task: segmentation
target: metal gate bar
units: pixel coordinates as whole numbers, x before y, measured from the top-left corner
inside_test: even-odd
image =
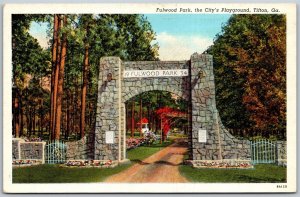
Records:
[[[46,158],[46,162],[50,164],[54,164],[63,163],[66,161],[66,146],[63,142],[57,141],[54,142],[47,145],[46,146],[46,154],[47,152]]]
[[[262,139],[264,140],[251,141],[251,156],[252,162],[253,164],[262,163],[275,163],[276,161],[276,144],[275,144],[268,140]]]

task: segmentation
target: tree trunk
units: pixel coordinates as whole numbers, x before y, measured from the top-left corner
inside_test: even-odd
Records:
[[[32,132],[32,111],[30,107],[29,108],[27,118],[27,136],[31,136]]]
[[[44,119],[42,111],[43,109],[43,99],[41,99],[40,114],[40,137],[43,137],[43,119]]]
[[[127,134],[128,131],[130,127],[130,120],[129,122],[130,118],[129,120],[129,114],[128,103],[125,104],[126,114],[126,120],[125,118],[126,122],[126,129],[125,133]]]
[[[150,113],[150,107],[149,102],[146,108],[147,110],[147,117],[148,121],[152,120],[151,119],[150,116],[151,118]],[[150,126],[151,123],[149,122],[148,123],[149,130],[151,129],[149,128],[152,128],[153,127],[150,127]]]
[[[84,134],[85,124],[85,120],[86,102],[86,97],[88,81],[89,63],[89,47],[90,47],[88,42],[89,32],[89,26],[87,23],[86,31],[85,48],[84,60],[83,65],[83,82],[82,86],[81,103],[81,111],[80,130],[80,138],[83,138],[85,133]]]
[[[65,32],[62,36],[61,54],[61,58],[59,70],[59,76],[57,90],[56,110],[55,117],[55,133],[54,138],[57,142],[60,138],[61,118],[61,110],[62,106],[63,90],[64,72],[65,63],[67,46],[67,36]],[[68,16],[64,15],[63,20],[63,26],[66,26],[67,21],[67,17]]]
[[[88,113],[89,111],[88,116],[88,122],[89,128],[92,128],[92,105],[93,107],[92,102],[90,99],[87,106],[88,106]]]
[[[12,135],[15,136],[16,136],[16,130],[15,132],[16,128],[15,130],[16,124],[16,116],[15,101],[15,97],[13,92],[12,101],[12,115],[13,113],[12,122]]]
[[[135,102],[133,99],[132,104],[131,119],[131,137],[134,137],[134,131],[135,127],[134,114]]]
[[[76,113],[77,112],[80,110],[79,103],[80,105],[79,100],[80,90],[79,86],[79,82],[78,78],[76,78],[75,91],[75,101],[74,108],[75,106],[74,110],[75,108],[74,113],[75,113],[74,117],[75,115],[75,120],[74,125],[75,123],[75,128],[74,132],[75,130],[76,139],[78,138],[78,134],[80,131],[80,125],[77,124],[80,124],[80,114]],[[79,127],[79,131],[78,129]]]
[[[14,118],[15,136],[16,138],[20,137],[20,112],[19,114],[20,110],[19,111],[20,107],[19,102],[18,95],[17,93],[16,96],[14,100]]]
[[[20,112],[19,116],[20,122],[20,134],[18,135],[22,136],[24,132],[23,131],[24,126],[22,125],[24,124],[23,117],[23,113],[22,98],[22,94],[20,91],[20,97],[19,104]]]
[[[142,136],[142,120],[143,116],[142,107],[142,98],[140,101],[140,136]]]
[[[33,128],[32,126],[33,130],[33,135],[35,135],[36,130],[35,132],[36,128],[36,117],[35,110],[35,106],[33,106],[33,115],[32,113],[33,117],[32,122],[33,124]]]
[[[72,94],[72,101],[71,99],[72,113],[71,112],[72,117],[71,115],[72,121],[72,128],[71,126],[72,130],[72,133],[74,133],[75,129],[75,96],[73,92]]]
[[[59,76],[61,64],[62,52],[62,48],[61,39],[59,35],[60,32],[62,27],[62,20],[61,15],[58,15],[58,29],[57,46],[57,50],[56,63],[55,72],[54,85],[53,108],[54,112],[53,119],[53,128],[52,135],[53,135],[52,139],[55,140],[56,125],[57,115],[57,105],[58,95],[57,97],[58,92]]]
[[[66,111],[67,109],[66,116],[66,120],[67,128],[65,134],[65,140],[68,140],[70,128],[71,123],[70,125],[70,112],[69,105],[70,107],[69,100],[68,98],[67,100],[67,106]],[[70,97],[70,92],[68,89],[67,96],[69,99]]]
[[[53,36],[52,55],[52,65],[51,84],[51,98],[50,117],[50,123],[49,128],[50,126],[49,133],[50,131],[49,136],[51,140],[54,139],[54,128],[55,122],[54,124],[55,118],[56,103],[57,83],[58,75],[58,71],[57,67],[58,67],[57,61],[58,47],[58,42],[59,38],[58,33],[60,26],[60,20],[58,15],[56,13],[54,16],[54,25]]]

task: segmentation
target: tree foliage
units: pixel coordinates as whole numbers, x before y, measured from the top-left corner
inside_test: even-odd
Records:
[[[222,119],[227,127],[232,128],[244,128],[275,129],[284,130],[286,122],[286,20],[285,15],[258,15],[253,14],[249,15],[233,15],[222,29],[222,32],[216,36],[214,44],[206,51],[214,56],[214,69],[216,84],[216,95],[217,105]]]
[[[29,29],[31,21],[43,21],[46,17],[43,15],[12,14],[12,68],[13,74],[12,78],[13,86],[13,104],[14,102],[13,111],[13,133],[18,137],[23,134],[24,125],[26,124],[27,132],[31,134],[32,129],[35,128],[35,124],[31,124],[34,118],[38,113],[41,117],[45,116],[41,107],[41,105],[47,106],[47,103],[42,104],[41,100],[47,100],[45,96],[44,81],[45,77],[50,73],[51,64],[49,60],[50,56],[50,52],[47,50],[43,50],[38,43],[38,41],[29,34]],[[40,121],[40,125],[42,125],[42,121]]]
[[[59,117],[61,124],[56,126],[59,131],[55,138],[64,136],[66,140],[73,136],[78,137],[81,123],[84,130],[88,132],[94,129],[96,113],[98,71],[100,58],[104,56],[118,56],[124,60],[153,60],[157,59],[158,45],[152,43],[155,38],[155,34],[152,29],[150,24],[142,15],[130,14],[118,15],[102,14],[98,15],[84,14],[71,14],[67,16],[66,25],[60,27],[57,37],[62,39],[67,37],[64,57],[64,70],[60,75],[60,91],[61,117]],[[24,127],[24,131],[23,135],[36,135],[35,131],[39,129],[39,135],[48,135],[54,132],[54,126],[51,122],[56,118],[50,114],[54,114],[52,107],[55,103],[49,91],[54,89],[50,85],[50,81],[54,87],[54,80],[50,77],[55,75],[54,68],[57,67],[50,64],[54,62],[53,56],[51,59],[51,49],[57,48],[57,53],[60,54],[60,47],[53,47],[54,42],[54,15],[39,15],[21,14],[12,16],[13,75],[13,81],[16,87],[16,92],[22,92],[14,95],[14,106],[18,106],[18,109],[14,109],[14,119],[13,126],[19,124]],[[38,41],[29,34],[29,29],[32,22],[39,22],[41,21],[49,23],[47,31],[51,41],[49,49],[44,49],[39,45]],[[84,115],[76,113],[81,110]],[[81,116],[86,120],[80,121]],[[86,107],[85,112],[81,108]],[[20,100],[15,98],[20,96]],[[84,87],[86,94],[82,89]],[[83,131],[80,137],[83,137]],[[35,125],[39,125],[36,129]]]
[[[40,75],[44,76],[48,74],[50,69],[49,62],[50,53],[46,50],[43,50],[36,39],[29,34],[29,28],[32,21],[39,21],[43,20],[44,16],[17,14],[12,14],[12,54],[13,76],[13,80],[15,84],[21,89],[24,84],[24,80],[25,74],[29,74],[35,76]]]

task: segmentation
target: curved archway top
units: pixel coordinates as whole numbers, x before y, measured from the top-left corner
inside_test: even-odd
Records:
[[[148,87],[150,88],[146,88],[146,90],[142,89],[143,88],[138,89],[135,91],[130,92],[126,94],[125,92],[122,96],[122,102],[124,102],[124,103],[133,98],[143,93],[147,92],[156,91],[169,92],[176,95],[177,96],[187,101],[188,101],[188,98],[185,98],[183,97],[181,92],[172,90],[167,88],[166,89],[158,88],[154,89],[153,86]]]

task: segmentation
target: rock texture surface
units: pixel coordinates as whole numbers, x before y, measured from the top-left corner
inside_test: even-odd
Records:
[[[67,149],[66,152],[66,159],[69,160],[89,160],[94,159],[94,135],[90,134],[88,134],[88,135],[81,139],[81,140],[70,142],[66,142]]]
[[[276,142],[277,146],[277,163],[278,165],[287,166],[287,145],[286,141],[278,141]]]
[[[15,160],[37,160],[41,163],[44,163],[45,161],[45,146],[46,142],[26,142],[22,139],[18,138],[14,138],[12,141],[12,159]]]

